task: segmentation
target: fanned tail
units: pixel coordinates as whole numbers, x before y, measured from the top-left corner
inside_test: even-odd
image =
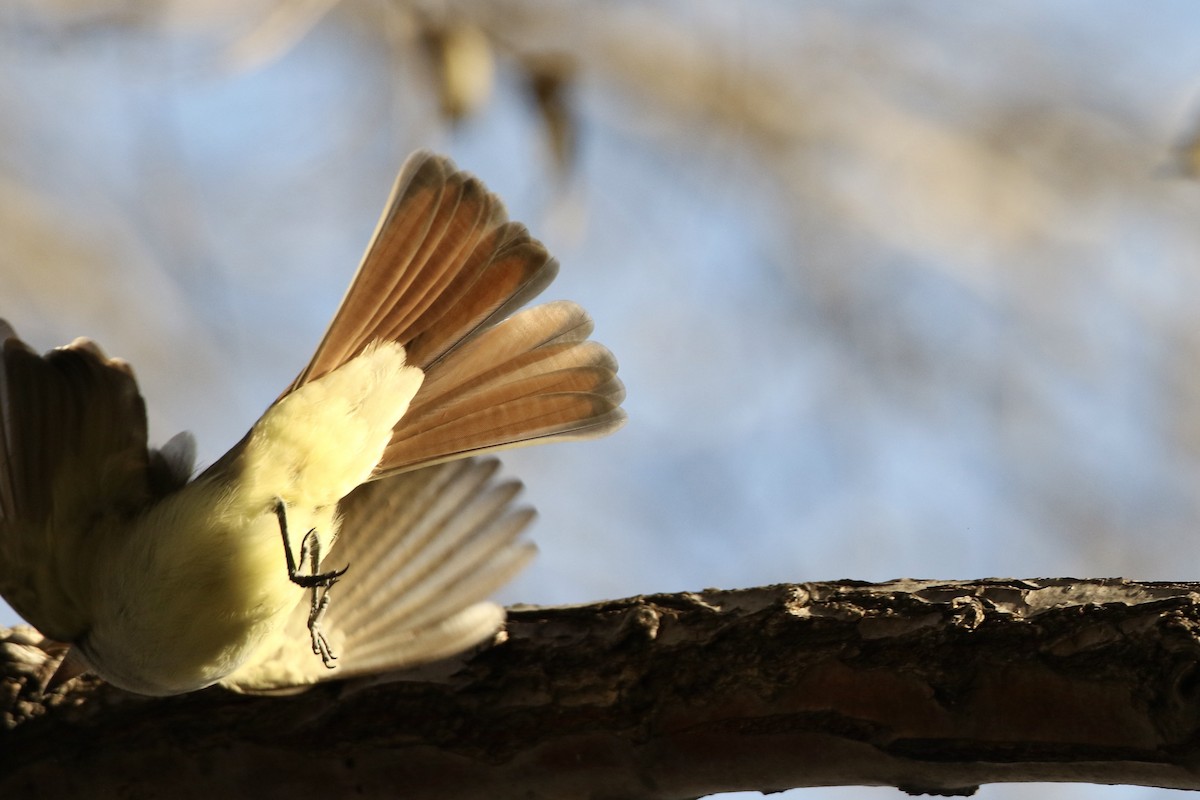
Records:
[[[358,272],[313,358],[288,391],[316,379],[363,352],[373,342],[383,340],[404,344],[408,362],[426,372],[425,382],[396,429],[376,475],[380,477],[450,459],[544,441],[591,438],[613,431],[625,420],[619,405],[625,395],[612,354],[587,338],[593,326],[585,311],[573,303],[559,302],[516,312],[554,280],[558,265],[521,224],[508,221],[502,203],[475,178],[457,170],[448,159],[418,152],[406,162]]]
[[[382,475],[468,455],[555,440],[585,439],[607,434],[620,426],[626,417],[619,407],[625,389],[616,375],[617,361],[605,347],[587,339],[593,326],[585,311],[573,303],[562,301],[523,311],[489,329],[449,353],[428,375],[427,381],[397,428],[380,465]]]

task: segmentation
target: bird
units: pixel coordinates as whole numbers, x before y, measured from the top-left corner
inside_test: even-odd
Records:
[[[525,308],[557,275],[558,263],[478,180],[444,157],[422,150],[407,159],[349,288],[309,363],[234,446],[204,470],[195,469],[195,440],[185,431],[158,448],[149,448],[145,404],[130,365],[85,337],[39,355],[0,320],[0,596],[44,636],[69,646],[47,691],[84,672],[138,695],[167,696],[213,686],[259,695],[301,691],[322,681],[391,672],[464,651],[497,635],[504,611],[486,598],[530,560],[534,546],[521,537],[533,511],[513,505],[520,482],[499,479],[494,451],[546,442],[589,439],[612,433],[625,422],[624,389],[613,353],[590,338],[594,324],[580,305],[560,300]]]

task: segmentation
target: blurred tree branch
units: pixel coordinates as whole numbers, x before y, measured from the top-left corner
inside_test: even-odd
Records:
[[[396,679],[326,685],[292,698],[247,698],[215,689],[177,698],[140,698],[86,680],[43,701],[34,688],[47,665],[29,630],[7,632],[0,677],[0,791],[4,796],[209,797],[221,792],[260,797],[559,797],[689,798],[719,791],[829,785],[892,785],[913,793],[966,794],[984,782],[1068,781],[1200,788],[1200,667],[1200,584],[1055,579],[961,582],[819,583],[645,597],[573,607],[512,609],[506,642]]]

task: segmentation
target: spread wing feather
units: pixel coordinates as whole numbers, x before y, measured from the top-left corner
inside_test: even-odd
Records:
[[[327,563],[350,564],[346,578],[337,585],[338,595],[322,622],[322,630],[339,655],[336,668],[330,671],[312,654],[307,631],[307,604],[297,608],[280,634],[263,647],[253,660],[224,682],[227,687],[250,693],[292,692],[321,680],[390,672],[452,655],[492,637],[503,623],[503,610],[485,599],[515,574],[533,555],[533,545],[518,538],[533,516],[530,509],[511,506],[521,486],[513,481],[495,481],[498,464],[494,459],[467,459],[395,476],[363,485],[339,506],[344,517],[340,536],[329,553]]]
[[[133,515],[153,499],[155,492],[173,489],[179,482],[152,469],[152,452],[147,449],[145,408],[131,369],[124,361],[108,358],[96,344],[84,338],[40,356],[23,343],[8,324],[0,321],[2,344],[0,376],[0,593],[24,618],[48,636],[69,642],[89,625],[87,598],[93,554],[107,543],[96,539],[114,535],[112,526],[96,525],[98,519]]]

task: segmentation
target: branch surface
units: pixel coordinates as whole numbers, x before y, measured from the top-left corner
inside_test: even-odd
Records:
[[[329,684],[290,698],[252,698],[212,689],[176,698],[141,698],[86,678],[46,697],[38,691],[54,649],[29,629],[0,630],[0,796],[209,797],[216,795],[298,798],[340,796],[428,798],[692,798],[716,792],[832,785],[891,785],[912,793],[968,794],[981,783],[1013,781],[1065,781],[1200,789],[1200,584],[1042,579],[947,582],[904,580],[879,584],[845,581],[640,597],[576,607],[510,609],[507,638],[498,645],[398,676]]]

